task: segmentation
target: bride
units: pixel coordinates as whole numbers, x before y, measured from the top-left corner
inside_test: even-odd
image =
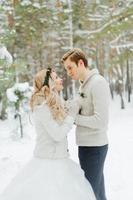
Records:
[[[89,182],[85,179],[84,174],[80,166],[70,159],[68,154],[67,143],[67,135],[73,125],[75,117],[77,113],[79,108],[78,103],[74,103],[69,110],[64,107],[62,103],[58,93],[63,89],[63,84],[62,79],[59,78],[54,70],[50,68],[39,71],[35,77],[34,84],[34,91],[31,98],[30,103],[33,113],[33,117],[37,136],[36,141],[36,145],[34,151],[34,156],[24,168],[18,174],[7,187],[4,191],[0,197],[0,200],[95,200],[95,197],[93,191]]]

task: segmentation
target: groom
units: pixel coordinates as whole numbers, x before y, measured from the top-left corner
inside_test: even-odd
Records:
[[[87,58],[85,54],[82,50],[76,48],[71,50],[64,54],[61,60],[68,74],[71,78],[75,80],[79,80],[81,85],[79,89],[80,95],[80,101],[81,109],[79,113],[76,118],[75,125],[76,123],[76,139],[78,147],[78,153],[81,167],[84,171],[86,177],[91,184],[95,194],[97,200],[106,200],[103,171],[104,169],[104,164],[108,148],[107,128],[108,124],[108,117],[109,103],[110,93],[108,84],[104,78],[99,73],[97,69],[90,70],[88,65]]]

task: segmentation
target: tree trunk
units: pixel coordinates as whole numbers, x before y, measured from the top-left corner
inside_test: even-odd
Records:
[[[129,71],[129,67],[128,56],[127,57],[127,86],[128,98],[128,102],[130,102],[131,98],[130,100],[131,93],[131,89],[130,80]],[[126,54],[128,55],[128,53]]]
[[[122,93],[120,94],[121,100],[121,109],[125,109],[125,105]]]
[[[68,2],[68,6],[70,11],[71,11],[69,15],[69,21],[70,35],[70,49],[74,48],[73,47],[73,25],[72,12],[72,5],[71,0],[67,0]],[[72,80],[72,92],[74,98],[75,96],[75,82],[76,81]]]
[[[23,137],[23,129],[22,122],[22,118],[20,113],[18,113],[18,115],[20,126],[20,135],[22,139]]]
[[[2,103],[2,107],[0,115],[0,119],[4,120],[7,119],[7,115],[6,111],[7,105],[7,100],[6,95],[5,93],[2,97],[1,101]]]

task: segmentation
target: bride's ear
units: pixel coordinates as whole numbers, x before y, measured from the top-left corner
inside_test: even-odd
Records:
[[[51,81],[50,79],[49,84],[50,91],[54,91],[55,90],[55,86],[54,81]]]
[[[52,86],[51,89],[51,91],[55,91],[55,86]]]

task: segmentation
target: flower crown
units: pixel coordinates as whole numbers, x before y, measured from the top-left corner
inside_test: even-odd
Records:
[[[51,78],[51,75],[50,77],[52,70],[52,68],[48,67],[47,69],[45,78],[42,86],[46,86],[45,85],[49,87],[49,78]]]

